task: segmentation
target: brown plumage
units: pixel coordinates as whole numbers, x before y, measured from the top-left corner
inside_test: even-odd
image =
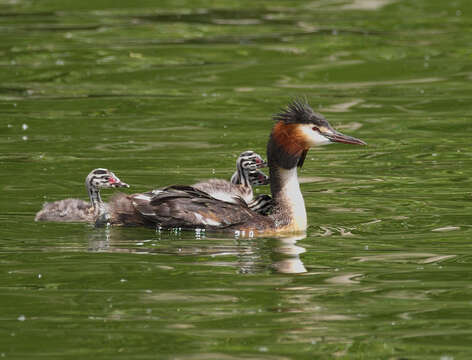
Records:
[[[181,228],[185,229],[204,228],[212,230],[237,229],[249,228],[262,229],[273,223],[268,217],[256,213],[249,208],[246,202],[240,199],[236,202],[227,202],[219,200],[191,186],[175,185],[151,192],[130,195],[120,194],[114,195],[108,204],[111,210],[111,225],[146,226],[166,228]]]

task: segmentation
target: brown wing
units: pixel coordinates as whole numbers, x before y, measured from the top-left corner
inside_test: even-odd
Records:
[[[222,201],[214,198],[206,193],[191,186],[183,186],[175,185],[151,192],[140,194],[136,194],[131,196],[135,209],[145,218],[164,228],[200,228],[215,229],[236,228],[240,225],[252,223],[259,215],[249,209],[246,203],[242,200],[237,203],[231,203]]]

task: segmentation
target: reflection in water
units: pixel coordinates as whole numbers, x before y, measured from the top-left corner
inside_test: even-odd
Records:
[[[95,229],[90,233],[88,250],[92,252],[107,252],[152,254],[156,255],[162,254],[181,256],[210,256],[213,260],[206,265],[223,266],[233,266],[238,269],[238,273],[256,273],[264,271],[270,268],[279,273],[292,274],[303,273],[307,271],[299,255],[307,251],[303,247],[296,245],[297,241],[306,237],[305,233],[294,236],[266,239],[241,238],[239,233],[234,238],[224,237],[219,237],[215,234],[210,234],[198,229],[194,233],[175,230],[164,231],[159,229],[151,238],[138,240],[125,229],[115,228],[105,228],[103,229]],[[216,257],[236,256],[238,261],[216,261]],[[227,242],[231,240],[231,245]]]
[[[273,251],[284,257],[282,259],[273,263],[272,266],[275,270],[281,273],[292,274],[308,272],[305,267],[299,256],[307,250],[305,248],[295,245],[297,241],[305,238],[306,234],[301,235],[283,238],[278,239],[278,246],[273,248]]]

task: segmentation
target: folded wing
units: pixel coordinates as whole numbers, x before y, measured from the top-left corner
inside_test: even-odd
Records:
[[[165,228],[202,228],[217,229],[238,228],[238,225],[251,223],[258,218],[258,222],[266,222],[264,217],[259,215],[252,211],[242,199],[234,203],[222,201],[214,198],[206,193],[191,186],[186,186],[174,185],[162,189],[140,194],[135,194],[130,196],[133,206],[140,215],[158,226]]]

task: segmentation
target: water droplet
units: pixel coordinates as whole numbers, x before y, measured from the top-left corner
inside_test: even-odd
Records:
[[[25,321],[26,319],[25,315],[21,315],[16,319],[19,321]]]
[[[38,279],[41,279],[42,278],[42,274],[38,274]]]

